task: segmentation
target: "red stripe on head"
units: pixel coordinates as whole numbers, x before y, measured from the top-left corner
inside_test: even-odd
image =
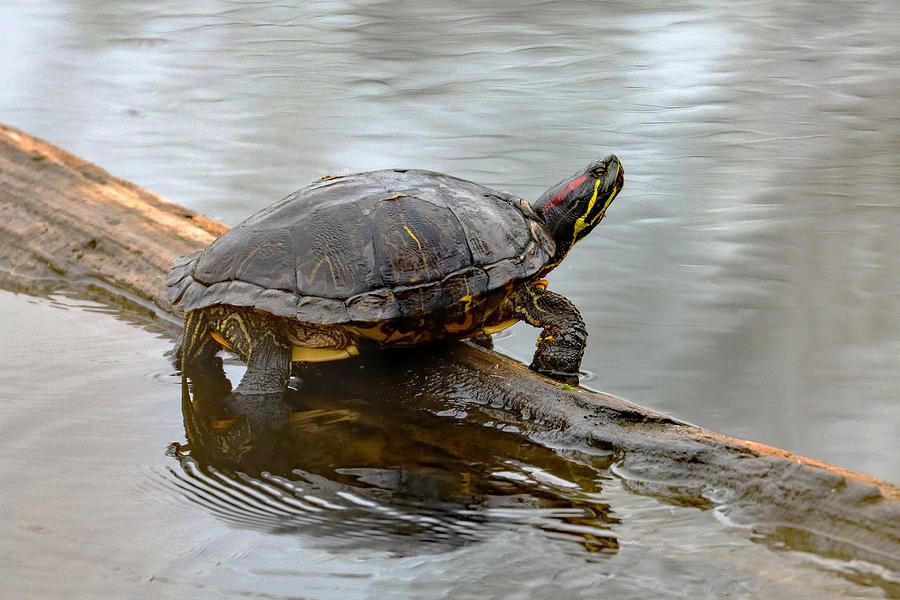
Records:
[[[551,208],[560,204],[568,197],[571,192],[585,181],[587,177],[585,174],[567,183],[563,189],[553,195],[541,208],[541,213],[546,213]]]

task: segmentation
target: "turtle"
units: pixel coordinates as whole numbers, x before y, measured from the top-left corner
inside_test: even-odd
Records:
[[[171,302],[185,311],[184,327],[175,358],[183,370],[211,365],[222,348],[236,354],[248,367],[234,393],[263,394],[284,392],[291,374],[292,363],[337,360],[359,355],[360,348],[406,346],[463,338],[485,338],[522,320],[541,329],[530,368],[559,381],[576,384],[587,337],[585,322],[572,301],[548,289],[545,277],[604,217],[608,207],[624,185],[624,172],[618,157],[609,154],[551,187],[534,202],[442,173],[415,169],[386,169],[320,179],[251,216],[200,251],[175,260],[166,282]]]

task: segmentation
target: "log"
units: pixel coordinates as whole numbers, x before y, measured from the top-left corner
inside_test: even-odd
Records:
[[[341,362],[321,366],[320,374],[341,379],[343,386],[384,403],[455,406],[472,421],[502,420],[526,436],[547,438],[578,447],[612,452],[614,471],[629,489],[676,504],[709,509],[790,547],[840,559],[868,561],[892,572],[900,562],[900,489],[893,484],[764,445],[707,431],[607,394],[581,388],[571,389],[534,373],[515,360],[466,342],[405,352],[399,360],[374,359],[363,377],[350,377]],[[0,125],[0,285],[18,292],[39,293],[63,284],[137,311],[140,320],[175,334],[181,317],[166,300],[163,280],[174,258],[203,248],[227,227],[109,174],[96,166],[11,127]]]

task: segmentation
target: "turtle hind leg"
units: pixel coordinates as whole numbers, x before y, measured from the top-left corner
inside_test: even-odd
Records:
[[[182,334],[176,343],[173,352],[176,367],[182,371],[183,377],[188,377],[194,385],[195,389],[226,389],[226,393],[231,391],[231,386],[224,372],[221,359],[217,356],[220,346],[212,337],[211,322],[209,316],[205,310],[201,309],[187,313]]]
[[[215,358],[220,348],[211,335],[213,331],[209,318],[204,309],[190,311],[186,314],[182,334],[176,342],[173,352],[176,366],[183,370],[211,367],[215,364]]]
[[[574,304],[563,296],[534,285],[525,285],[518,290],[513,299],[514,312],[529,324],[544,329],[538,337],[537,346],[530,368],[565,383],[577,384],[579,371],[586,343],[587,333],[584,321]]]

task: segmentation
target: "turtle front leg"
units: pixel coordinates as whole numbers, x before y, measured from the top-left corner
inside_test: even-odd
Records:
[[[566,383],[577,384],[579,371],[586,343],[587,333],[584,321],[574,304],[563,296],[547,290],[540,286],[530,284],[521,287],[513,299],[513,308],[516,314],[529,324],[544,329],[538,337],[537,346],[530,368],[552,378]]]
[[[281,393],[285,391],[291,371],[291,346],[277,336],[267,332],[254,339],[247,364],[247,369],[240,383],[235,390],[236,393],[250,395]]]
[[[232,309],[217,323],[218,333],[228,345],[247,365],[247,369],[240,383],[235,390],[236,394],[254,395],[281,393],[285,391],[291,370],[291,345],[279,331],[273,319],[262,313],[239,309]]]

